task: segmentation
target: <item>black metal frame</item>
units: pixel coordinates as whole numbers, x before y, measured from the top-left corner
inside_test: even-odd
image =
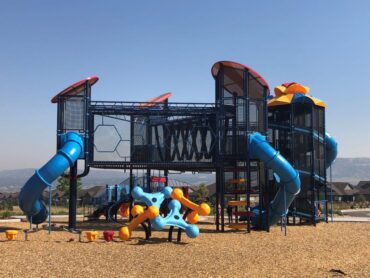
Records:
[[[258,179],[265,178],[265,184],[258,183],[259,192],[251,192],[251,164],[256,162],[249,159],[248,150],[248,135],[256,131],[267,134],[267,102],[268,88],[253,76],[247,68],[238,70],[242,75],[243,95],[239,96],[225,97],[224,71],[226,67],[220,63],[220,69],[215,79],[216,88],[215,93],[215,103],[170,103],[166,101],[162,104],[143,102],[111,101],[91,101],[91,85],[87,81],[83,92],[75,96],[58,96],[57,134],[57,148],[61,147],[61,136],[69,130],[64,124],[63,119],[65,102],[81,97],[84,102],[83,120],[84,126],[83,130],[74,130],[84,138],[86,149],[82,158],[85,162],[84,171],[76,177],[87,175],[90,167],[109,169],[130,169],[130,189],[134,187],[133,169],[153,170],[164,170],[166,176],[169,170],[198,172],[199,171],[216,171],[216,209],[216,225],[216,229],[224,232],[225,228],[224,212],[226,199],[232,196],[236,199],[240,199],[243,195],[247,203],[247,211],[251,210],[250,196],[259,196],[259,208],[268,214],[268,204],[265,199],[269,200],[267,185],[267,171],[264,167],[258,175]],[[97,159],[96,154],[100,152],[95,147],[96,137],[95,130],[95,117],[106,117],[113,121],[130,121],[130,159]],[[229,171],[236,178],[243,177],[247,179],[243,194],[225,192],[225,171]],[[133,150],[140,149],[141,145],[135,145],[135,119],[145,119],[143,155],[135,157]],[[250,97],[251,80],[260,90],[260,97]],[[250,113],[250,105],[254,102],[257,117],[261,115],[265,118],[256,118],[257,122],[253,122]],[[70,219],[74,218],[76,204],[72,202],[70,210]],[[251,231],[251,220],[249,215],[247,222],[247,231]],[[76,190],[71,190],[71,200],[75,199]],[[70,224],[70,229],[75,229],[76,224],[74,220]],[[164,131],[160,139],[158,128]],[[228,103],[230,98],[234,103]],[[118,145],[112,149],[116,151]],[[71,185],[75,182],[71,179]]]
[[[289,210],[290,214],[293,218],[293,224],[296,224],[296,217],[299,217],[300,223],[304,220],[309,222],[314,225],[323,218],[316,217],[316,203],[320,201],[325,201],[325,210],[324,221],[328,222],[327,195],[327,183],[325,159],[325,108],[317,106],[312,102],[308,101],[303,103],[299,102],[285,105],[269,107],[269,113],[271,118],[269,121],[269,127],[272,131],[273,137],[273,144],[275,148],[280,150],[282,154],[292,165],[296,169],[300,172],[301,178],[301,191],[297,198],[293,202]],[[306,169],[302,169],[300,163],[297,159],[297,155],[302,154],[301,145],[296,142],[295,138],[300,135],[304,135],[308,137],[310,141],[310,145],[309,152],[311,152],[311,158],[310,165],[306,165]],[[303,128],[295,125],[295,121],[297,118],[297,113],[303,110],[295,106],[304,104],[308,108],[304,115],[305,118],[310,118],[310,122],[309,126]],[[289,115],[289,120],[285,123],[283,118],[279,123],[278,117],[285,110]],[[285,148],[282,148],[279,141],[283,138],[279,134],[283,132],[288,142],[285,142]],[[322,151],[323,165],[317,165],[317,162],[320,163],[320,145],[322,145]],[[311,190],[310,204],[306,197],[301,197],[306,195]],[[302,211],[303,205],[308,205],[311,207],[306,211]],[[316,118],[320,110],[322,114],[322,119]],[[320,192],[324,192],[324,199],[320,200]],[[309,186],[306,185],[306,177],[309,177]],[[314,121],[317,121],[316,127],[320,130],[315,130]],[[279,136],[276,138],[276,132],[278,132]],[[319,149],[319,154],[316,150],[314,149]],[[317,148],[314,147],[317,143]]]

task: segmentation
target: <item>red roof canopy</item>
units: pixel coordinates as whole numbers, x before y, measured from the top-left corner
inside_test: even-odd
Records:
[[[220,62],[216,62],[212,67],[211,72],[214,78],[216,77],[219,71],[220,67],[220,65],[222,65],[226,67],[231,68],[242,70],[246,70],[250,72],[254,78],[258,80],[262,85],[267,87],[268,91],[270,90],[267,81],[257,72],[251,68],[239,63],[230,61],[218,61]]]
[[[95,84],[99,79],[99,77],[97,76],[90,76],[75,83],[65,89],[52,98],[51,102],[53,103],[57,103],[58,101],[58,96],[68,95],[71,96],[76,95],[80,93],[85,89],[85,85],[87,82],[90,83],[91,86]]]
[[[151,107],[156,106],[156,105],[165,101],[172,96],[172,93],[170,91],[159,96],[152,98],[151,99],[147,101],[142,103],[140,106],[141,107]]]

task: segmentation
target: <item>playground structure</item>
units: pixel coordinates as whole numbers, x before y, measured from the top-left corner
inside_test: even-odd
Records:
[[[210,214],[210,207],[205,203],[198,205],[192,202],[184,196],[182,189],[177,188],[173,189],[170,187],[164,187],[162,191],[154,193],[150,193],[144,192],[142,188],[138,186],[135,186],[132,192],[132,197],[136,200],[143,202],[145,204],[146,208],[140,205],[135,205],[132,210],[131,214],[135,217],[128,225],[121,228],[119,235],[122,240],[127,240],[131,235],[133,230],[140,224],[141,224],[146,232],[146,238],[149,239],[151,232],[151,227],[157,230],[161,230],[166,226],[171,227],[169,231],[168,240],[172,242],[172,237],[173,227],[179,227],[177,240],[181,242],[181,232],[183,229],[190,238],[196,238],[199,234],[199,228],[194,224],[198,222],[200,218],[199,216],[206,216]],[[164,217],[160,217],[160,209],[164,199],[172,198],[168,205],[170,212]],[[182,217],[181,212],[182,205],[188,209]],[[148,228],[143,222],[147,220],[150,220]],[[184,220],[188,220],[189,224]]]
[[[117,222],[117,214],[119,214],[123,217],[129,217],[130,199],[130,189],[128,185],[121,184],[109,185],[107,184],[106,186],[104,202],[100,204],[94,212],[88,217],[91,219],[99,219],[100,216],[104,215],[106,219],[112,222]]]
[[[271,130],[273,146],[278,149],[282,154],[298,171],[300,175],[301,184],[301,188],[300,192],[290,208],[290,213],[293,217],[293,223],[297,222],[295,217],[299,217],[300,221],[306,220],[314,224],[320,221],[328,221],[328,203],[327,180],[326,169],[331,166],[337,155],[337,144],[333,137],[326,132],[325,121],[325,112],[326,104],[321,100],[313,97],[309,95],[309,88],[298,83],[284,83],[283,85],[275,87],[275,97],[270,99],[268,103],[269,119],[269,127]]]
[[[179,227],[187,232],[188,236],[193,237],[198,234],[192,223],[197,222],[199,215],[206,215],[207,210],[204,205],[197,206],[182,197],[178,190],[171,190],[166,186],[159,192],[152,192],[151,183],[160,181],[151,179],[156,171],[163,171],[163,182],[167,185],[169,171],[216,172],[216,229],[224,232],[225,226],[224,214],[226,202],[235,207],[235,215],[244,219],[246,223],[231,228],[243,228],[250,232],[252,227],[268,230],[270,226],[286,217],[287,212],[295,197],[299,193],[301,185],[299,174],[283,156],[269,144],[267,137],[268,133],[268,107],[269,87],[266,81],[254,70],[238,63],[226,61],[214,63],[211,72],[215,80],[215,103],[176,103],[167,101],[172,93],[167,93],[146,102],[108,101],[95,101],[91,99],[91,87],[98,81],[98,77],[93,76],[80,81],[67,88],[55,96],[52,101],[58,105],[57,122],[57,154],[31,177],[22,189],[20,196],[20,207],[27,215],[30,222],[36,224],[44,222],[48,216],[47,207],[40,198],[43,190],[51,185],[54,180],[70,167],[69,230],[76,230],[77,177],[87,176],[90,168],[117,169],[128,170],[130,174],[129,191],[132,195],[130,202],[143,201],[147,207],[134,206],[131,211],[134,217],[131,223],[120,231],[121,239],[127,239],[137,225],[150,218],[154,228],[161,229],[166,225]],[[136,187],[134,173],[137,169],[146,171],[147,183],[142,187]],[[171,197],[170,212],[166,217],[159,217],[160,201]],[[270,187],[273,182],[272,171],[279,185],[274,199]],[[179,214],[181,204],[190,209],[185,217],[181,218]],[[84,171],[78,175],[77,170],[77,163],[83,162]],[[258,197],[258,204],[251,204],[251,196]],[[325,145],[325,137],[318,135],[321,143]],[[325,159],[322,169],[326,169],[327,163]],[[190,224],[186,223],[183,218],[187,218]],[[280,144],[277,149],[284,147]]]

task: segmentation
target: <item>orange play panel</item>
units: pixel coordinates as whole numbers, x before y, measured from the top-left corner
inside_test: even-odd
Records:
[[[246,206],[247,204],[247,202],[245,201],[229,201],[228,204],[230,206]]]

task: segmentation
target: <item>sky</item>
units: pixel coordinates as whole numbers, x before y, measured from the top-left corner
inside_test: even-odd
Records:
[[[370,157],[370,108],[368,80],[370,76],[370,1],[319,0],[305,1],[287,0],[273,1],[194,1],[113,1],[1,0],[0,8],[0,169],[39,168],[55,153],[56,141],[56,105],[49,102],[52,97],[67,86],[87,76],[97,75],[101,78],[93,88],[93,100],[122,100],[142,101],[171,90],[174,102],[214,102],[214,81],[210,73],[211,65],[220,60],[231,60],[250,66],[259,72],[268,82],[271,88],[286,82],[296,81],[310,87],[312,95],[325,101],[328,105],[326,113],[326,128],[339,142],[339,157]]]

